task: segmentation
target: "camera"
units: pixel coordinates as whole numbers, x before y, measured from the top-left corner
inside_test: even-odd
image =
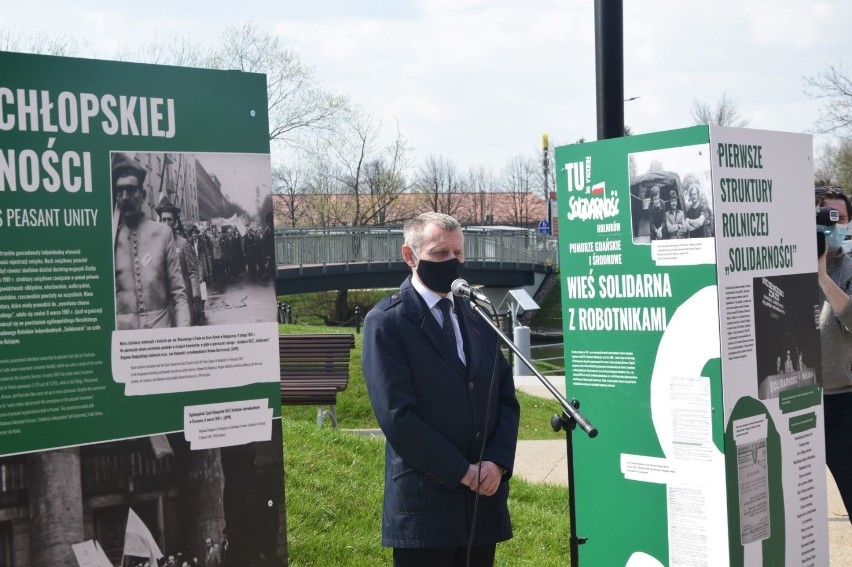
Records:
[[[835,225],[839,220],[839,213],[836,209],[829,207],[816,207],[816,223],[819,229],[820,227],[824,227],[828,228]]]
[[[825,241],[826,233],[830,233],[839,220],[839,213],[836,209],[829,207],[816,207],[817,243],[818,257],[821,257],[825,252]]]

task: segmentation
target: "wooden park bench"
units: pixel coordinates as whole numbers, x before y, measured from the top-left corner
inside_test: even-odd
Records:
[[[317,405],[317,426],[321,427],[326,416],[331,418],[333,428],[337,426],[336,405],[337,393],[344,390],[348,385],[350,352],[355,346],[355,336],[351,334],[323,334],[279,335],[280,372],[281,376],[281,404],[286,405]]]

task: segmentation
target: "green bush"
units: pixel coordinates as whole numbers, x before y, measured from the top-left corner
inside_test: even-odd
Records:
[[[317,325],[354,327],[354,317],[356,306],[360,311],[362,320],[368,311],[385,296],[389,294],[394,290],[373,289],[375,290],[345,290],[345,305],[340,305],[339,291],[330,291],[278,296],[278,301],[290,305],[295,324],[302,325]]]

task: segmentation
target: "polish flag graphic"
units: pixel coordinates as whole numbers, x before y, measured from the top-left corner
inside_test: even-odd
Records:
[[[591,193],[593,195],[603,195],[605,191],[605,182],[601,182],[592,186]]]

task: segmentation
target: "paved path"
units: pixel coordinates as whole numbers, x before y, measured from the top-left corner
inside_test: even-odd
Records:
[[[555,484],[567,486],[567,462],[565,440],[559,435],[555,440],[519,441],[517,449],[514,472],[516,476],[530,482]],[[827,479],[829,546],[831,567],[852,567],[852,527],[832,477],[826,470]],[[551,397],[551,395],[535,376],[515,378],[516,385],[521,391],[543,397]],[[560,383],[558,379],[553,379],[551,383],[565,396],[564,382]]]

